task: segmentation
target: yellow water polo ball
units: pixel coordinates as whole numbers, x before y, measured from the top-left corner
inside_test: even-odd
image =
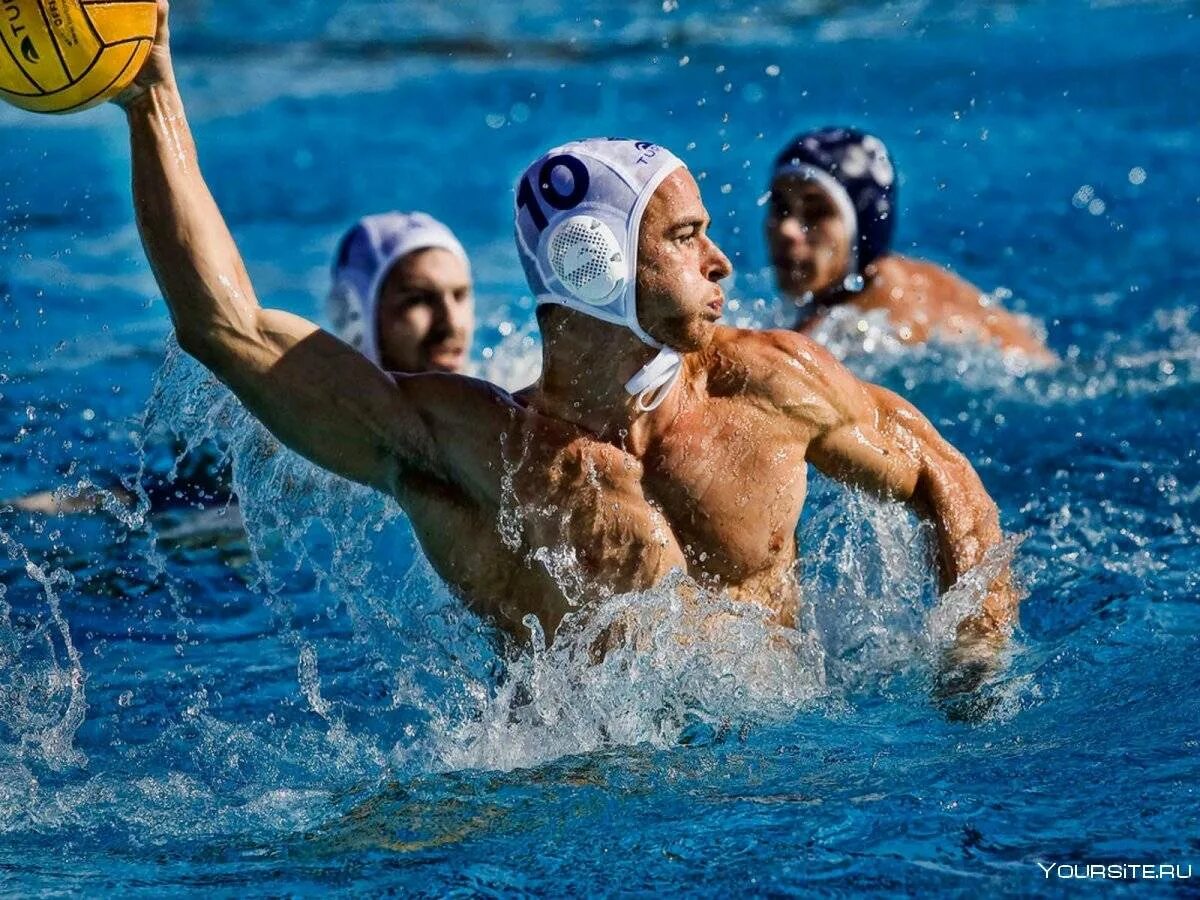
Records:
[[[137,74],[151,50],[156,31],[157,11],[154,0],[0,0],[0,98],[25,110],[44,113],[69,113],[102,103],[126,88]]]

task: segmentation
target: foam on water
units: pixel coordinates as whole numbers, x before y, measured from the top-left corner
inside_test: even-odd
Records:
[[[565,619],[554,645],[547,647],[534,619],[528,649],[508,645],[453,598],[428,567],[396,503],[321,471],[280,446],[225,389],[172,343],[136,433],[142,443],[172,434],[185,441],[179,458],[213,442],[229,456],[251,559],[250,585],[260,596],[294,661],[296,689],[314,719],[282,730],[227,724],[209,711],[211,688],[200,688],[156,742],[158,747],[187,746],[206,762],[195,770],[125,781],[102,771],[56,800],[82,822],[107,807],[157,832],[230,833],[270,818],[277,829],[313,823],[337,807],[337,790],[414,774],[461,769],[517,769],[607,748],[702,743],[812,709],[834,709],[896,677],[927,681],[959,618],[976,608],[996,558],[939,601],[936,597],[929,530],[899,505],[877,502],[814,475],[801,540],[803,603],[799,629],[774,626],[764,610],[706,593],[679,574],[651,592],[596,600],[578,595],[581,610]],[[70,741],[84,718],[86,674],[60,610],[57,591],[72,588],[65,571],[48,575],[30,561],[26,571],[42,587],[51,618],[19,641],[7,608],[0,606],[7,665],[8,716],[6,805],[14,828],[42,820],[45,810],[30,761],[56,769],[87,764]],[[347,613],[369,680],[380,684],[377,701],[347,698],[343,672],[323,673],[320,641],[306,635],[291,596],[298,576]],[[180,641],[191,627],[184,587],[173,583],[142,493],[133,508],[109,503],[127,527],[149,532],[142,562],[170,594]],[[506,335],[502,361],[483,374],[513,383],[536,372],[539,348],[526,332]],[[267,772],[289,767],[320,746],[303,765],[323,788],[263,791]],[[222,767],[249,768],[256,772],[232,804]],[[571,560],[547,554],[541,561],[579,595]],[[601,659],[594,648],[617,625],[623,639]],[[8,540],[10,556],[24,551]]]
[[[87,664],[72,647],[58,598],[73,590],[69,577],[31,561],[26,573],[42,594],[48,618],[24,633],[0,598],[0,629],[5,713],[0,721],[3,830],[20,836],[39,828],[129,829],[148,840],[269,840],[321,828],[390,783],[449,771],[524,769],[583,754],[644,746],[663,749],[712,744],[816,712],[834,716],[870,697],[928,693],[931,674],[959,619],[977,605],[987,579],[1012,546],[939,600],[932,575],[930,531],[902,507],[871,500],[814,475],[801,535],[804,614],[797,630],[776,627],[757,609],[689,589],[679,577],[650,592],[595,601],[564,623],[559,640],[547,648],[531,621],[531,649],[507,647],[448,593],[428,567],[395,503],[321,472],[280,447],[215,380],[172,346],[138,431],[148,434],[176,431],[194,447],[214,439],[231,457],[252,562],[247,573],[290,657],[291,681],[307,715],[284,724],[228,722],[212,708],[214,687],[194,689],[176,719],[165,721],[156,740],[129,752],[125,769],[91,770],[72,742],[86,714]],[[1068,384],[1138,396],[1176,389],[1179,377],[1193,380],[1197,340],[1187,315],[1158,318],[1076,374],[1066,362]],[[1103,543],[1117,538],[1091,507],[1067,505],[1052,516],[1050,528],[1029,538],[1036,565],[1026,556],[1019,562],[1035,585],[1056,557],[1055,581],[1092,578],[1097,568],[1141,578],[1164,571],[1160,561]],[[877,354],[845,358],[892,382],[921,372],[926,385],[955,354],[966,372],[965,395],[984,388],[1041,408],[1071,400],[1048,396],[1042,375],[1015,373],[979,349],[934,347],[883,357]],[[1019,656],[984,689],[986,719],[1002,722],[1042,702],[1048,649],[1024,659]],[[351,632],[338,640],[308,632],[313,610],[296,606],[297,578],[348,617]],[[1180,510],[1179,533],[1200,537],[1191,512],[1200,497],[1162,482],[1164,501]],[[622,643],[599,660],[592,649],[612,625],[633,623]],[[153,541],[142,559],[155,578],[173,578]],[[176,630],[192,627],[184,586],[176,585]],[[537,347],[525,345],[515,367],[535,367]],[[82,780],[49,777],[70,768],[86,773]],[[127,715],[122,704],[91,715]],[[7,541],[10,556],[25,550]]]
[[[548,648],[531,621],[531,650],[508,648],[450,595],[425,563],[398,507],[375,493],[321,472],[278,445],[219,383],[171,345],[140,427],[145,434],[177,433],[193,448],[213,439],[229,453],[253,563],[252,580],[294,655],[295,684],[320,727],[293,725],[281,736],[225,724],[208,713],[205,692],[200,690],[160,742],[243,748],[234,755],[268,766],[294,764],[296,748],[319,745],[337,761],[317,765],[323,781],[335,770],[354,775],[342,785],[461,768],[514,769],[610,747],[691,743],[814,708],[833,709],[900,676],[925,679],[960,618],[976,606],[996,558],[939,601],[935,594],[929,529],[902,508],[855,494],[814,475],[801,535],[804,612],[799,630],[774,627],[760,610],[685,588],[679,577],[648,593],[600,600],[564,622],[561,638]],[[5,807],[12,826],[44,812],[35,768],[86,767],[86,758],[71,743],[87,712],[85,664],[72,645],[58,597],[73,586],[66,570],[45,570],[6,534],[5,547],[43,594],[48,618],[22,630],[0,597],[0,649],[4,651]],[[1013,392],[1041,406],[1073,398],[1040,375],[1015,370],[990,350],[960,345],[902,349],[883,323],[846,318],[846,343],[824,336],[848,362],[882,381],[936,377],[947,368],[967,376],[967,389]],[[1200,340],[1186,311],[1163,313],[1077,372],[1069,358],[1063,374],[1083,397],[1111,391],[1156,392],[1194,382]],[[380,679],[397,731],[361,727],[368,704],[341,701],[323,682],[320,650],[295,620],[289,589],[297,575],[311,577],[332,601],[343,606]],[[139,821],[184,800],[192,806],[197,830],[227,798],[203,773],[179,773],[123,785],[101,772],[69,797],[83,819],[102,801],[140,807]],[[1098,549],[1092,510],[1063,507],[1036,546],[1049,542],[1064,564],[1086,577],[1097,567],[1144,577],[1163,568],[1150,558]],[[277,815],[291,802],[290,822],[317,820],[336,790],[251,791],[227,827],[236,831],[253,809]],[[538,347],[525,333],[509,340],[503,372],[535,373]],[[592,648],[611,625],[638,622],[615,650],[598,660]],[[991,714],[1009,714],[1027,693],[1027,673],[1000,680],[1011,701]],[[1165,502],[1190,509],[1200,497],[1162,482]],[[145,500],[134,509],[112,507],[130,528],[142,525]],[[146,566],[163,576],[162,557],[152,541],[145,553]],[[569,578],[569,559],[556,561]]]

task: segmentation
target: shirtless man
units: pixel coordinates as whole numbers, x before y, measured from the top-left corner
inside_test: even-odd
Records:
[[[895,174],[884,143],[872,135],[845,128],[828,128],[800,135],[778,155],[772,175],[771,200],[766,225],[766,237],[779,288],[799,306],[796,330],[810,334],[835,305],[850,304],[862,311],[883,310],[901,341],[921,344],[936,335],[944,339],[973,339],[1026,355],[1044,364],[1056,359],[1017,317],[999,308],[988,295],[940,266],[891,253],[890,247],[896,220]]]
[[[951,585],[1002,539],[997,510],[972,468],[912,406],[885,390],[861,382],[807,338],[790,332],[744,332],[718,326],[730,263],[708,235],[709,220],[693,177],[670,152],[652,143],[600,139],[561,146],[534,162],[516,185],[517,245],[535,296],[544,340],[543,376],[515,396],[479,380],[444,373],[389,377],[351,347],[295,314],[260,308],[239,252],[203,180],[170,63],[164,0],[160,32],[148,66],[121,99],[131,131],[134,203],[145,250],[165,296],[181,346],[213,371],[280,440],[319,465],[395,497],[405,510],[432,565],[463,600],[502,628],[524,639],[523,617],[533,614],[551,638],[584,584],[586,597],[648,589],[679,569],[704,588],[770,607],[782,623],[794,615],[795,528],[805,499],[807,462],[840,480],[911,504],[937,527],[941,583]],[[1000,645],[1015,617],[1016,599],[1007,570],[991,583],[979,610],[960,627],[960,645],[969,655]],[[555,563],[570,560],[568,580]]]

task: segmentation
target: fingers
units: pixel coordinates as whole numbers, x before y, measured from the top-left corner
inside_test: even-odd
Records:
[[[153,47],[147,60],[128,88],[114,97],[112,102],[128,111],[140,100],[148,95],[151,88],[161,83],[173,83],[173,76],[169,43],[169,0],[157,0],[156,7],[157,19],[156,32]]]
[[[168,30],[169,4],[168,0],[158,0],[157,5],[157,30],[156,43],[166,43],[168,39]]]
[[[154,51],[158,52],[169,48],[169,0],[157,0],[157,18],[154,45]]]

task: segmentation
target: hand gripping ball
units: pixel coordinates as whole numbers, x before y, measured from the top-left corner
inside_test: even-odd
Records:
[[[0,0],[0,98],[21,108],[42,113],[69,113],[100,104],[126,88],[137,74],[151,50],[156,31],[157,9],[154,0]]]

